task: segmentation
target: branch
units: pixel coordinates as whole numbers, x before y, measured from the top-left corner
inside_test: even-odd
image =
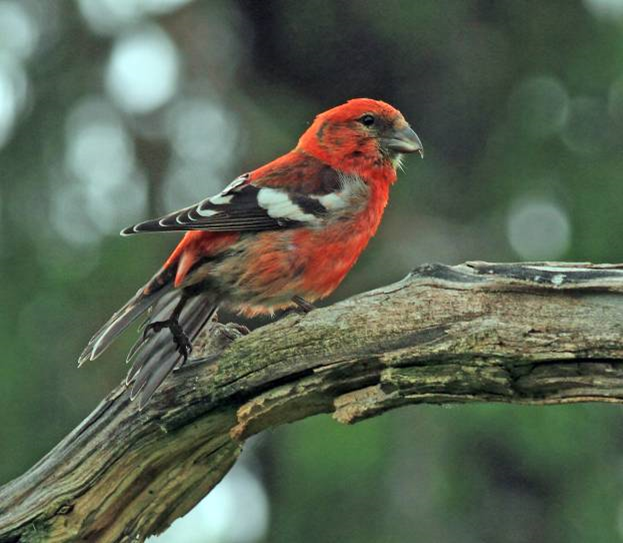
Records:
[[[234,463],[246,438],[263,430],[320,413],[332,413],[337,422],[352,423],[407,404],[465,402],[502,402],[526,404],[554,404],[592,401],[623,402],[623,265],[557,264],[491,264],[476,262],[458,266],[425,265],[397,283],[303,315],[289,315],[234,342],[215,364],[191,364],[170,377],[145,410],[140,413],[122,386],[111,392],[92,414],[33,468],[0,489],[0,542],[132,541],[163,531],[177,518],[186,513],[218,483]]]

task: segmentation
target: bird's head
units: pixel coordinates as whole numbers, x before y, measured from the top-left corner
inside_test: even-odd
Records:
[[[315,156],[333,167],[347,172],[351,171],[356,172],[370,168],[398,168],[402,154],[416,152],[423,156],[423,147],[418,137],[399,111],[385,102],[364,98],[350,100],[346,103],[319,114],[311,125],[301,137],[297,148]]]

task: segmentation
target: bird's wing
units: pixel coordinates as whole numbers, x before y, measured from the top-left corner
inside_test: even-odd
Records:
[[[301,226],[309,226],[321,223],[331,205],[326,205],[327,195],[308,195],[275,187],[261,186],[250,181],[249,173],[237,178],[218,194],[199,203],[155,219],[139,223],[122,231],[121,235],[131,235],[136,233],[199,230],[221,232],[261,231]]]

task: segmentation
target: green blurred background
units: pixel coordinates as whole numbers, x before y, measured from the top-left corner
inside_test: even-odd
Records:
[[[190,204],[216,191],[236,176],[290,149],[316,113],[356,96],[384,99],[402,110],[425,144],[426,160],[407,159],[379,233],[348,279],[328,302],[402,278],[414,265],[431,261],[564,259],[620,262],[623,257],[623,0],[546,1],[498,0],[334,1],[46,0],[0,0],[0,483],[23,473],[83,418],[126,373],[122,360],[136,333],[130,332],[98,362],[78,371],[75,360],[89,337],[157,268],[178,239],[174,234],[121,239],[117,232],[128,224]],[[280,429],[249,442],[241,463],[205,501],[155,542],[375,542],[608,543],[623,540],[623,418],[621,408],[601,405],[537,408],[486,405],[406,409],[348,428],[321,416]]]

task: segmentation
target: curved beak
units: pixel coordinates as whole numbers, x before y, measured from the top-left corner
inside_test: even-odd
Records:
[[[408,124],[405,127],[393,130],[386,138],[383,138],[383,143],[387,149],[399,153],[409,153],[418,152],[423,159],[424,154],[423,147],[419,138],[412,128]]]

